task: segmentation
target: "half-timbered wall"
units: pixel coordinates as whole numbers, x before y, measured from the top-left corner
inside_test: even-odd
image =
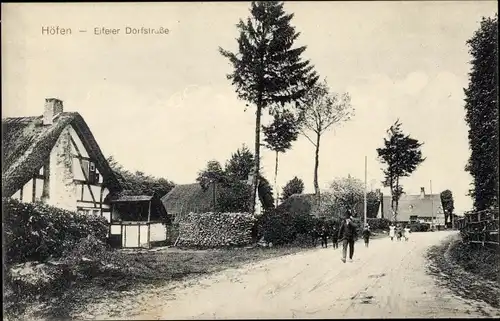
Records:
[[[73,127],[69,125],[61,134],[52,150],[44,167],[40,168],[38,172],[33,174],[33,178],[11,197],[25,202],[44,201],[50,205],[69,210],[89,214],[96,214],[105,216],[110,222],[110,206],[103,201],[110,192],[103,184],[103,179],[95,162],[90,156]]]

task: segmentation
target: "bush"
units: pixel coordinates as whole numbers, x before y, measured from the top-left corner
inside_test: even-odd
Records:
[[[44,261],[51,257],[56,258],[62,256],[64,252],[73,248],[81,238],[85,238],[91,235],[103,242],[107,240],[108,224],[105,218],[93,215],[83,215],[54,207],[41,203],[25,203],[9,198],[3,198],[3,216],[6,258],[8,264],[30,261]]]
[[[252,243],[252,232],[256,219],[251,215],[247,213],[214,213],[210,212],[201,214],[191,213],[183,217],[179,223],[179,245],[207,248],[212,248],[228,246],[240,246]]]
[[[258,220],[258,233],[259,237],[264,237],[265,241],[271,242],[275,245],[282,245],[296,243],[310,243],[310,235],[314,228],[322,224],[322,221],[306,212],[300,212],[296,211],[290,212],[285,212],[283,208],[267,211]],[[296,240],[298,236],[301,240]]]
[[[390,221],[389,219],[383,218],[367,218],[367,222],[370,227],[371,230],[374,231],[387,230],[389,229]]]

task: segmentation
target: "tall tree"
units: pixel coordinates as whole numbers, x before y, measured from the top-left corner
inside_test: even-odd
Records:
[[[284,153],[292,147],[292,142],[296,140],[299,134],[298,123],[298,119],[290,112],[285,110],[274,115],[274,121],[268,126],[263,126],[264,140],[266,143],[266,147],[275,152],[276,157],[275,161],[274,184],[276,192],[276,206],[278,206],[278,194],[277,179],[279,159],[279,152]]]
[[[281,196],[282,201],[284,201],[290,197],[291,195],[303,193],[304,189],[304,184],[302,180],[295,176],[294,178],[287,182],[287,183],[284,187],[282,193],[282,198]]]
[[[465,99],[466,121],[469,126],[469,131],[468,135],[471,154],[465,169],[470,173],[473,179],[473,187],[469,194],[473,199],[473,205],[476,210],[482,210],[492,207],[498,207],[498,188],[499,184],[498,177],[499,164],[498,146],[499,142],[498,135],[498,14],[493,18],[483,18],[479,29],[474,34],[472,38],[467,41],[472,57],[471,63],[472,67],[469,76],[469,86],[464,90],[466,98]]]
[[[300,114],[301,122],[301,134],[307,138],[315,148],[314,183],[315,193],[318,203],[320,200],[320,192],[318,180],[319,158],[321,136],[335,125],[349,120],[354,114],[354,109],[350,103],[350,96],[347,94],[339,95],[334,93],[330,93],[326,79],[323,82],[316,85],[308,92],[304,100],[304,104]]]
[[[401,178],[410,176],[425,159],[422,156],[421,147],[423,143],[403,133],[399,119],[387,130],[388,137],[384,139],[384,147],[377,149],[378,157],[380,162],[385,165],[384,173],[385,179],[383,183],[385,187],[390,187],[391,193],[391,208],[394,214],[392,220],[397,221],[398,205],[400,197],[403,192],[403,188],[400,181]]]
[[[231,157],[226,162],[224,172],[228,182],[232,185],[239,186],[242,181],[247,181],[254,165],[254,157],[250,150],[244,145],[231,155]],[[273,191],[271,186],[268,181],[263,175],[259,174],[258,185],[258,191],[259,199],[264,210],[268,210],[274,207]],[[237,187],[241,190],[243,188]]]
[[[198,173],[197,181],[203,189],[207,189],[211,184],[218,184],[216,183],[222,184],[226,183],[226,179],[225,174],[219,162],[215,160],[212,160],[207,162],[206,168]]]
[[[373,191],[371,191],[367,193],[367,217],[370,218],[376,218],[378,213],[378,211],[380,204],[380,195]]]
[[[256,106],[255,149],[253,184],[252,192],[254,196],[257,191],[258,180],[260,165],[260,144],[261,116],[264,109],[271,106],[283,106],[288,103],[299,101],[316,82],[318,78],[308,60],[303,60],[301,56],[305,50],[305,46],[293,48],[294,42],[300,35],[290,23],[294,14],[286,14],[283,8],[283,2],[252,2],[250,10],[251,15],[246,21],[240,20],[237,26],[240,33],[237,39],[239,50],[235,53],[219,48],[220,53],[229,60],[235,70],[226,76],[236,88],[236,92],[239,98]],[[252,201],[252,212],[255,207],[254,201]]]
[[[443,209],[445,217],[445,225],[448,221],[448,219],[452,217],[454,209],[454,201],[452,193],[450,190],[446,190],[442,192],[441,192],[440,196]]]
[[[338,178],[332,181],[330,185],[329,192],[333,197],[333,203],[335,204],[337,211],[340,211],[340,215],[347,211],[351,213],[355,216],[361,215],[360,211],[363,207],[364,197],[364,184],[361,180],[354,178],[349,175],[347,178]]]
[[[225,172],[227,176],[237,180],[248,180],[250,174],[254,165],[254,157],[251,151],[247,147],[246,145],[242,145],[242,147],[237,149],[226,162],[225,167]]]

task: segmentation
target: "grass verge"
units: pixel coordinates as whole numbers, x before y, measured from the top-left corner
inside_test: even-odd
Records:
[[[500,256],[497,249],[479,246],[471,246],[462,243],[459,235],[452,235],[443,244],[430,248],[427,255],[430,262],[429,271],[432,275],[436,276],[440,285],[448,287],[456,294],[462,298],[485,302],[486,303],[500,312],[500,291],[499,278],[500,268],[499,263]],[[480,309],[486,317],[491,315]]]
[[[80,279],[60,291],[48,293],[30,301],[17,298],[17,306],[12,305],[8,312],[8,320],[21,319],[72,319],[75,313],[81,312],[87,304],[100,301],[101,299],[113,297],[119,300],[120,295],[126,295],[130,291],[139,289],[145,286],[162,286],[168,284],[168,282],[221,271],[228,268],[235,268],[247,263],[293,254],[308,249],[301,247],[275,247],[271,248],[247,248],[220,250],[188,250],[168,249],[161,251],[113,251],[107,254],[107,259],[99,259],[106,262],[110,261],[119,268],[113,272],[105,271],[97,272],[94,268],[92,274]],[[3,299],[9,300],[9,296]]]

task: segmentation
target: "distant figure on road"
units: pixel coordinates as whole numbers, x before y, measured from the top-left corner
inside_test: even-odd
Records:
[[[398,242],[399,241],[401,240],[402,236],[403,233],[402,228],[400,224],[398,224],[396,230],[396,234]]]
[[[320,231],[321,242],[321,246],[327,248],[328,240],[328,232],[326,226],[323,224]]]
[[[345,263],[347,254],[347,247],[349,247],[349,258],[351,262],[353,257],[354,251],[354,245],[356,238],[356,233],[357,225],[353,222],[353,218],[350,212],[346,212],[345,218],[341,224],[339,231],[339,238],[343,243],[342,256],[341,260]]]
[[[410,232],[410,229],[408,225],[406,225],[404,229],[404,233],[405,241],[409,241],[408,240]]]
[[[336,224],[334,224],[332,228],[332,236],[331,234],[333,247],[335,249],[339,248],[338,247],[338,242],[339,232]]]
[[[391,222],[391,225],[389,227],[389,235],[391,239],[392,242],[395,235],[395,227]]]
[[[365,226],[362,232],[362,234],[364,241],[366,247],[368,247],[369,243],[369,239],[371,234],[370,228],[368,224],[365,224]]]

